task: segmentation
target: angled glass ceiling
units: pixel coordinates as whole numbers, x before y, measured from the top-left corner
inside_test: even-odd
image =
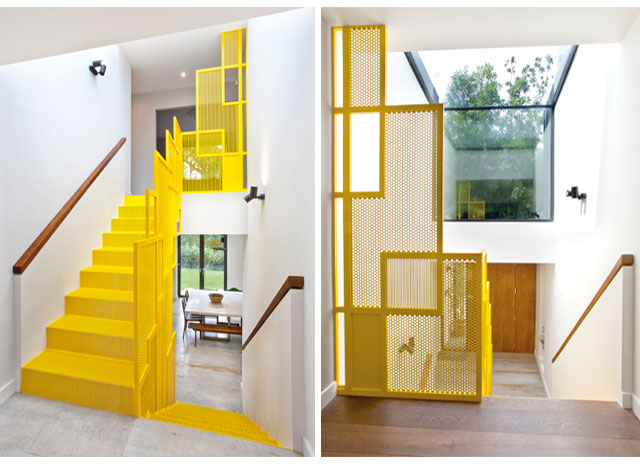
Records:
[[[434,87],[440,101],[447,108],[492,107],[513,106],[548,105],[552,103],[558,77],[569,62],[568,58],[573,47],[569,46],[543,46],[541,47],[521,47],[477,49],[422,51],[412,54],[426,70],[426,77]]]

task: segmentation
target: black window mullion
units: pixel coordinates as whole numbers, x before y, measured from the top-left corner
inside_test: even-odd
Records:
[[[204,272],[205,264],[205,254],[204,245],[205,247],[204,235],[200,233],[199,240],[199,251],[200,255],[199,260],[199,288],[204,290],[204,284],[205,270]]]

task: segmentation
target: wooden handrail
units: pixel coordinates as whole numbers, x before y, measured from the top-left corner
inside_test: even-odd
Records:
[[[249,343],[261,328],[272,313],[286,295],[291,289],[302,289],[304,285],[304,277],[300,276],[288,276],[280,289],[271,302],[254,328],[249,336],[242,346],[243,351]]]
[[[126,138],[122,137],[118,142],[70,198],[40,234],[18,260],[13,267],[13,273],[19,275],[23,273],[71,211],[93,183],[126,142]]]
[[[599,299],[614,279],[623,266],[630,266],[634,264],[634,256],[631,254],[622,254],[615,264],[607,277],[581,316],[555,355],[552,359],[552,363],[554,363],[569,341],[580,326]]]

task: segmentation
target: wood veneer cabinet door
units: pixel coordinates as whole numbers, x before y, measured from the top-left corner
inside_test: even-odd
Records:
[[[488,265],[488,278],[490,282],[490,297],[492,308],[492,340],[494,352],[506,352],[533,353],[535,345],[535,317],[536,295],[536,264],[493,263]]]
[[[515,352],[515,264],[488,264],[488,279],[490,283],[490,297],[492,313],[492,343],[494,352]]]
[[[535,345],[535,321],[536,299],[536,264],[516,264],[516,285],[515,297],[516,301],[515,322],[515,352],[522,353],[533,353]]]

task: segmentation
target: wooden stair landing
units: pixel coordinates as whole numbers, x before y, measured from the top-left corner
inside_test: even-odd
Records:
[[[485,397],[481,404],[430,401],[385,399],[338,396],[322,410],[322,456],[640,456],[640,421],[632,412],[622,409],[614,402],[494,397]]]

